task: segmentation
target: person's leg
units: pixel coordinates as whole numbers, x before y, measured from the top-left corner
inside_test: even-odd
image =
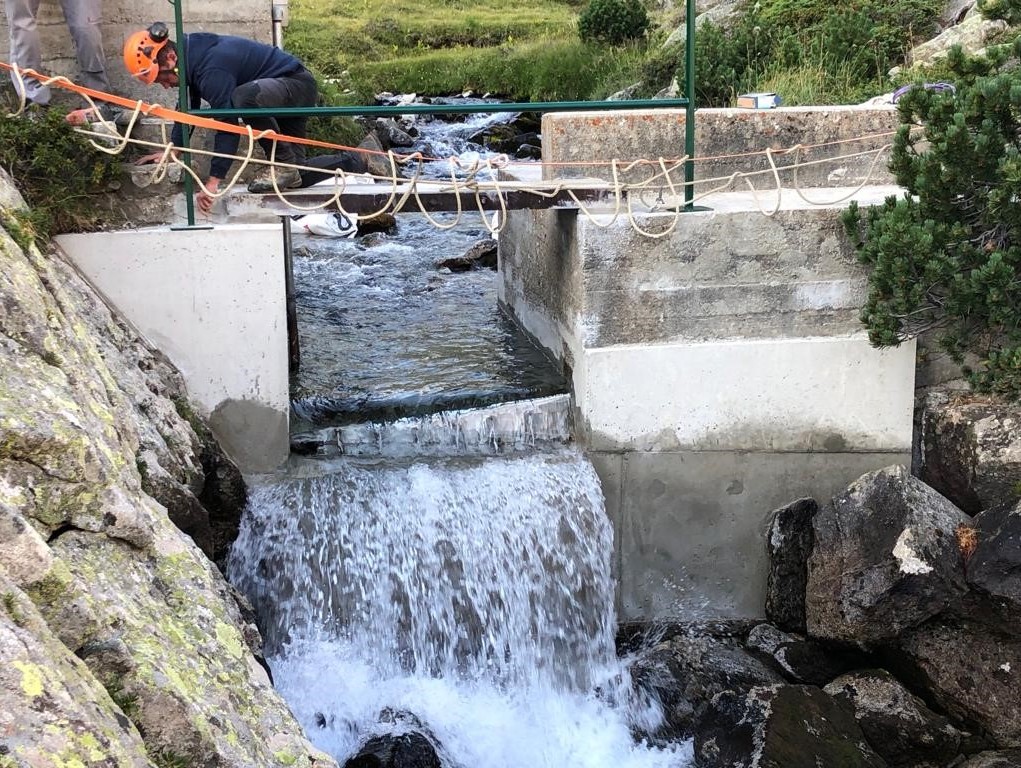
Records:
[[[317,93],[314,77],[305,72],[293,77],[260,79],[238,86],[232,94],[232,103],[235,108],[261,108],[315,106]],[[256,131],[273,130],[281,134],[305,138],[307,118],[275,118],[270,115],[245,119]],[[299,145],[279,141],[276,150],[276,159],[285,163],[302,164],[304,160],[304,149]],[[269,157],[271,142],[265,140],[261,145]]]
[[[280,78],[287,93],[285,103],[280,106],[303,107],[309,107],[316,106],[318,95],[317,85],[313,76],[306,71],[293,77]],[[277,120],[281,134],[302,138],[307,138],[308,117],[284,117]],[[296,164],[301,165],[305,164],[305,146],[300,144],[293,144]]]
[[[365,173],[367,169],[365,159],[359,153],[346,151],[336,154],[315,156],[307,159],[303,165],[323,170],[301,170],[302,187],[309,187],[321,181],[336,177],[333,171],[338,170],[348,173]]]
[[[22,68],[41,69],[41,43],[36,21],[40,0],[5,0],[6,11],[9,28],[11,61]],[[12,81],[20,94],[23,90],[26,98],[38,104],[48,105],[50,100],[50,90],[33,79],[25,78],[23,82],[23,89],[19,88],[17,81],[12,72]]]
[[[83,86],[110,93],[110,83],[106,72],[101,30],[101,0],[60,0],[69,30],[74,42]]]

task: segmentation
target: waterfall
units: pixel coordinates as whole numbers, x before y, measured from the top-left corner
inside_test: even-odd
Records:
[[[467,768],[675,766],[686,762],[683,754],[633,745],[631,725],[660,717],[657,710],[633,702],[626,670],[615,656],[611,526],[605,514],[598,478],[587,459],[573,449],[519,456],[372,461],[346,458],[308,463],[285,479],[264,479],[256,483],[228,567],[230,579],[251,599],[259,616],[275,681],[313,741],[344,763],[368,737],[395,728],[380,712],[411,712],[435,736],[445,764]]]

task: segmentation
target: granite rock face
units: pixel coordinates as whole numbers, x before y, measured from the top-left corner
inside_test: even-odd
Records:
[[[176,764],[210,766],[329,766],[335,763],[310,745],[253,654],[260,642],[224,578],[196,543],[213,550],[211,526],[198,499],[209,494],[201,421],[191,413],[180,375],[120,321],[58,253],[42,253],[29,240],[10,179],[0,179],[0,405],[0,669],[0,751],[22,766],[136,766]],[[213,483],[236,489],[241,477],[228,478],[229,466],[213,462],[221,474]],[[196,541],[175,526],[166,507],[178,506],[178,518]]]

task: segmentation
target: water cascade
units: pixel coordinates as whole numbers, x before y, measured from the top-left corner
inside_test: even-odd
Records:
[[[651,730],[662,716],[657,705],[637,700],[624,662],[616,657],[612,531],[595,471],[581,452],[567,445],[569,400],[560,372],[497,311],[492,271],[453,275],[435,269],[436,256],[479,239],[477,227],[438,233],[414,217],[402,218],[400,235],[373,246],[351,241],[302,244],[295,263],[304,366],[293,385],[292,445],[315,458],[298,457],[279,475],[252,478],[249,506],[228,565],[228,576],[255,605],[275,682],[314,743],[344,764],[375,736],[425,733],[444,768],[606,768],[684,766],[690,758],[690,745],[665,750],[637,743],[633,733]]]
[[[228,568],[231,580],[252,599],[263,625],[275,682],[314,741],[341,760],[351,756],[367,738],[395,727],[379,718],[384,711],[411,712],[431,731],[448,765],[497,767],[553,766],[654,766],[683,764],[678,754],[633,745],[631,725],[660,717],[657,709],[632,702],[626,671],[615,655],[611,532],[595,471],[578,451],[564,451],[508,457],[376,463],[349,459],[307,463],[285,480],[265,480],[257,484]]]

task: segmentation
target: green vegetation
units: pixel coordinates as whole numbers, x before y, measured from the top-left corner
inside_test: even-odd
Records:
[[[761,0],[727,23],[726,28],[708,22],[700,26],[696,38],[696,98],[698,106],[729,106],[738,93],[749,91],[777,91],[788,105],[809,104],[856,103],[892,89],[885,75],[915,44],[939,31],[935,20],[943,3],[933,0],[900,0],[896,4],[878,0],[862,0],[851,5],[830,3],[826,0]],[[646,92],[651,93],[666,85],[675,73],[682,79],[684,66],[684,44],[651,54],[645,69]]]
[[[645,35],[650,23],[648,14],[640,0],[591,0],[589,4],[581,13],[578,24],[579,36],[583,42],[596,42],[617,45],[640,39]]]
[[[96,229],[101,218],[93,196],[105,190],[118,176],[117,158],[97,151],[69,127],[57,110],[42,114],[8,118],[4,109],[0,117],[0,165],[11,175],[31,210],[29,225],[19,228],[29,238],[36,236],[46,239],[51,234]]]
[[[891,168],[909,194],[863,213],[854,205],[845,214],[845,224],[857,244],[861,260],[871,267],[868,298],[861,315],[876,346],[895,346],[907,338],[932,329],[941,347],[962,365],[966,376],[977,390],[998,393],[1015,400],[1021,397],[1021,209],[1017,202],[1021,192],[1021,93],[1015,68],[1021,52],[1021,38],[1010,50],[992,49],[988,58],[969,58],[954,50],[946,65],[957,85],[956,95],[915,87],[898,102],[902,121],[894,146]]]
[[[517,100],[596,100],[641,81],[638,97],[649,97],[684,75],[684,44],[662,47],[668,36],[684,21],[681,12],[653,10],[649,0],[523,0],[509,5],[495,0],[407,0],[392,5],[384,0],[293,0],[286,44],[335,88],[325,98],[331,104],[366,104],[379,92],[446,94],[465,92],[490,93]],[[698,106],[728,106],[738,92],[776,89],[788,105],[856,102],[893,89],[885,74],[916,43],[935,34],[940,0],[858,0],[850,5],[818,0],[761,0],[745,3],[725,27],[703,23],[696,38],[696,101]],[[995,0],[1005,5],[1019,0]]]

